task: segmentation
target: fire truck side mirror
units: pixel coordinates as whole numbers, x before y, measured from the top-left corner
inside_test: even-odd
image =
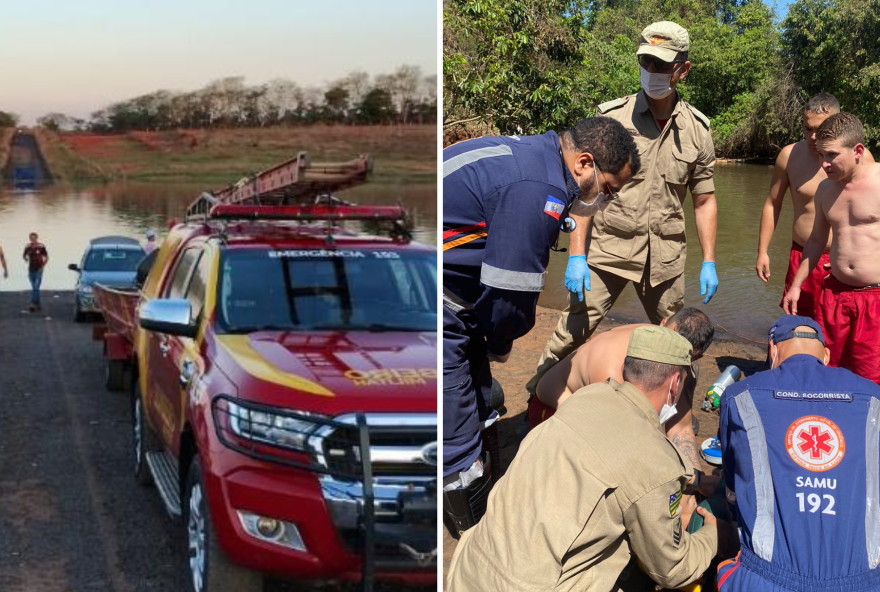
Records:
[[[146,301],[139,310],[139,321],[140,327],[146,330],[171,335],[193,338],[197,335],[197,327],[192,318],[190,301],[183,299],[164,299],[158,298]]]

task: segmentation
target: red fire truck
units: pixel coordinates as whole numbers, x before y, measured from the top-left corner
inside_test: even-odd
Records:
[[[105,354],[118,382],[125,368],[131,377],[134,474],[142,484],[154,483],[170,516],[184,522],[193,592],[261,590],[264,574],[300,579],[357,582],[367,591],[379,580],[418,585],[436,583],[436,510],[437,420],[436,249],[412,241],[404,209],[398,206],[352,206],[330,193],[365,180],[372,166],[366,157],[338,165],[313,165],[305,154],[219,192],[204,194],[189,207],[185,222],[174,227],[159,249],[142,289],[135,295],[98,290],[99,303],[117,309],[104,317],[118,321],[103,334]]]

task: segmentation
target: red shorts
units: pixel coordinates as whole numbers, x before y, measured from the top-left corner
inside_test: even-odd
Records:
[[[829,273],[824,267],[830,260],[828,252],[824,252],[820,258],[819,262],[801,286],[801,291],[797,306],[797,315],[816,319],[818,301],[822,290],[822,282]],[[783,301],[792,284],[802,259],[803,248],[793,241],[791,249],[788,270],[786,275],[783,296]],[[782,300],[779,305],[782,307]]]
[[[531,400],[528,407],[528,412],[529,430],[533,429],[538,425],[553,415],[556,410],[540,401],[537,396],[532,396]]]
[[[845,368],[863,377],[880,384],[880,311],[880,287],[866,288],[857,288],[843,283],[830,275],[824,282],[817,308],[817,320],[824,334],[826,346],[830,352],[829,366]]]

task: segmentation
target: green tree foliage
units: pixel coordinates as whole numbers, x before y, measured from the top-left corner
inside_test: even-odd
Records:
[[[4,111],[0,111],[0,128],[17,127],[19,120],[19,116],[13,113],[6,112]]]
[[[354,72],[340,80],[329,83],[325,88],[303,87],[288,79],[278,79],[258,86],[248,86],[243,77],[238,76],[219,79],[196,91],[181,93],[161,90],[113,104],[92,114],[89,124],[58,114],[48,114],[38,120],[38,124],[49,129],[80,129],[85,126],[95,132],[114,132],[166,130],[182,128],[257,127],[322,123],[333,124],[436,124],[437,112],[436,75],[424,76],[418,67],[403,65],[390,74],[371,77],[363,72]]]
[[[367,124],[382,124],[391,122],[394,118],[396,114],[390,91],[378,87],[369,91],[365,96],[360,106],[359,122]]]
[[[864,122],[870,143],[876,149],[880,140],[880,0],[799,0],[790,6],[788,15],[783,23],[783,53],[792,65],[794,74],[800,87],[807,96],[822,92],[830,92],[839,100],[843,109],[854,113]]]
[[[443,70],[444,82],[444,123],[451,124],[460,119],[480,119],[494,124],[503,132],[530,132],[551,127],[557,122],[575,119],[591,106],[585,103],[591,89],[583,85],[582,61],[588,3],[580,0],[451,0],[445,5]]]
[[[845,109],[856,113],[866,125],[870,147],[880,147],[880,0],[798,0],[789,6],[788,15],[781,23],[762,0],[549,0],[541,3],[521,0],[445,0],[444,5],[444,128],[481,123],[503,133],[535,133],[566,127],[581,117],[593,114],[598,104],[639,90],[639,72],[635,56],[640,31],[651,22],[670,19],[689,30],[691,72],[678,89],[684,98],[711,118],[717,154],[730,157],[774,156],[782,146],[801,138],[801,113],[806,99],[819,92],[832,92]],[[458,133],[449,135],[457,140],[467,135]]]

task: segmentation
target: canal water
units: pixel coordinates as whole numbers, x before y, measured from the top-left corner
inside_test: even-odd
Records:
[[[49,251],[50,260],[44,273],[43,289],[65,290],[74,288],[77,274],[67,269],[68,263],[78,263],[90,239],[104,235],[122,235],[144,240],[145,230],[155,228],[161,238],[167,230],[169,219],[181,220],[187,205],[208,188],[200,185],[127,184],[101,185],[89,188],[77,188],[49,185],[35,191],[3,189],[0,193],[0,239],[9,269],[9,279],[0,278],[0,290],[13,291],[29,289],[26,264],[23,260],[22,253],[30,232],[36,232]],[[339,193],[340,198],[362,205],[375,204],[395,205],[400,202],[411,214],[414,221],[414,239],[420,243],[437,245],[436,185],[418,184],[371,183]]]
[[[715,169],[716,198],[718,205],[718,232],[716,244],[716,269],[719,281],[718,291],[707,306],[703,304],[699,285],[702,257],[694,223],[693,208],[690,195],[685,202],[686,229],[688,242],[688,255],[685,276],[685,305],[699,307],[715,322],[721,337],[740,336],[750,340],[766,342],[767,330],[783,311],[779,308],[791,243],[792,210],[788,194],[769,250],[771,278],[766,284],[759,279],[754,268],[757,255],[758,232],[762,207],[768,194],[773,165],[718,163]],[[545,289],[539,301],[542,306],[561,309],[567,304],[567,291],[563,285],[567,254],[552,253]],[[635,322],[649,322],[631,284],[621,295],[609,314],[611,319]],[[561,234],[560,247],[565,242]]]

